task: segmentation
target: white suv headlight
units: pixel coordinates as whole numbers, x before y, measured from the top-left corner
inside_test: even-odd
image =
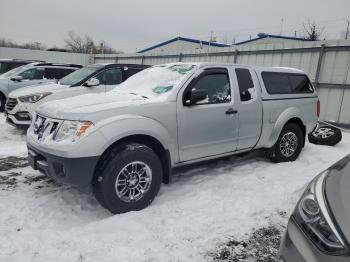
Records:
[[[77,121],[69,121],[67,120],[62,123],[56,133],[53,137],[53,140],[57,142],[65,140],[68,140],[73,142],[79,139],[84,136],[91,127],[93,127],[93,123],[89,121],[83,121],[85,122]]]
[[[53,93],[50,92],[46,92],[42,93],[39,93],[26,96],[22,96],[18,98],[21,102],[26,103],[35,103],[40,100],[49,95]]]

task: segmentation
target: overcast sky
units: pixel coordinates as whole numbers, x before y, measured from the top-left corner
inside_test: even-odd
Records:
[[[310,18],[324,27],[324,37],[335,39],[340,37],[340,32],[346,29],[346,18],[350,20],[350,0],[206,0],[178,0],[174,1],[162,0],[100,0],[96,1],[86,0],[1,0],[0,31],[0,37],[9,38],[20,43],[27,42],[43,42],[49,47],[55,45],[63,47],[65,38],[70,30],[80,34],[90,34],[95,41],[105,40],[113,48],[127,52],[134,52],[177,36],[184,36],[204,40],[209,40],[211,30],[218,41],[231,43],[235,37],[236,41],[249,39],[250,35],[254,38],[258,32],[280,34],[281,30],[283,35],[294,35],[294,31],[297,30],[297,35],[302,35],[302,24]]]

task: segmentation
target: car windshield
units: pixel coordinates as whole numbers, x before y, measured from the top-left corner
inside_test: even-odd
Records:
[[[123,93],[127,93],[140,96],[146,98],[155,98],[159,97],[166,98],[170,94],[172,89],[196,66],[192,64],[171,64],[169,65],[165,65],[155,66],[144,70],[134,75],[114,89],[112,92]]]
[[[1,75],[1,76],[5,78],[9,78],[16,75],[21,72],[27,69],[33,67],[30,64],[28,65],[24,65],[13,69]]]
[[[61,79],[59,82],[60,84],[65,85],[74,85],[78,83],[90,75],[97,71],[97,70],[101,68],[97,66],[88,66],[81,69],[77,70]]]

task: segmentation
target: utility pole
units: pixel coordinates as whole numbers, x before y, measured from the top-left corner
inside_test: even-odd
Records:
[[[284,34],[283,33],[283,26],[284,20],[285,19],[281,18],[281,26],[280,35]]]
[[[345,35],[345,39],[348,39],[349,33],[349,27],[350,23],[349,19],[345,19],[345,20],[347,23],[347,27]]]

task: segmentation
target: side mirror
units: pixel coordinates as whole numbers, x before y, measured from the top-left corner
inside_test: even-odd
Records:
[[[249,91],[247,90],[245,91],[243,91],[240,93],[241,101],[248,101],[252,99],[252,97]]]
[[[200,101],[207,99],[208,95],[206,91],[202,89],[195,89],[190,92],[190,104],[188,105],[193,105]]]
[[[96,78],[92,78],[90,79],[87,81],[86,81],[85,85],[88,87],[92,87],[100,85],[100,81]]]
[[[11,78],[12,81],[21,82],[24,78],[21,76],[17,75],[12,77]]]

